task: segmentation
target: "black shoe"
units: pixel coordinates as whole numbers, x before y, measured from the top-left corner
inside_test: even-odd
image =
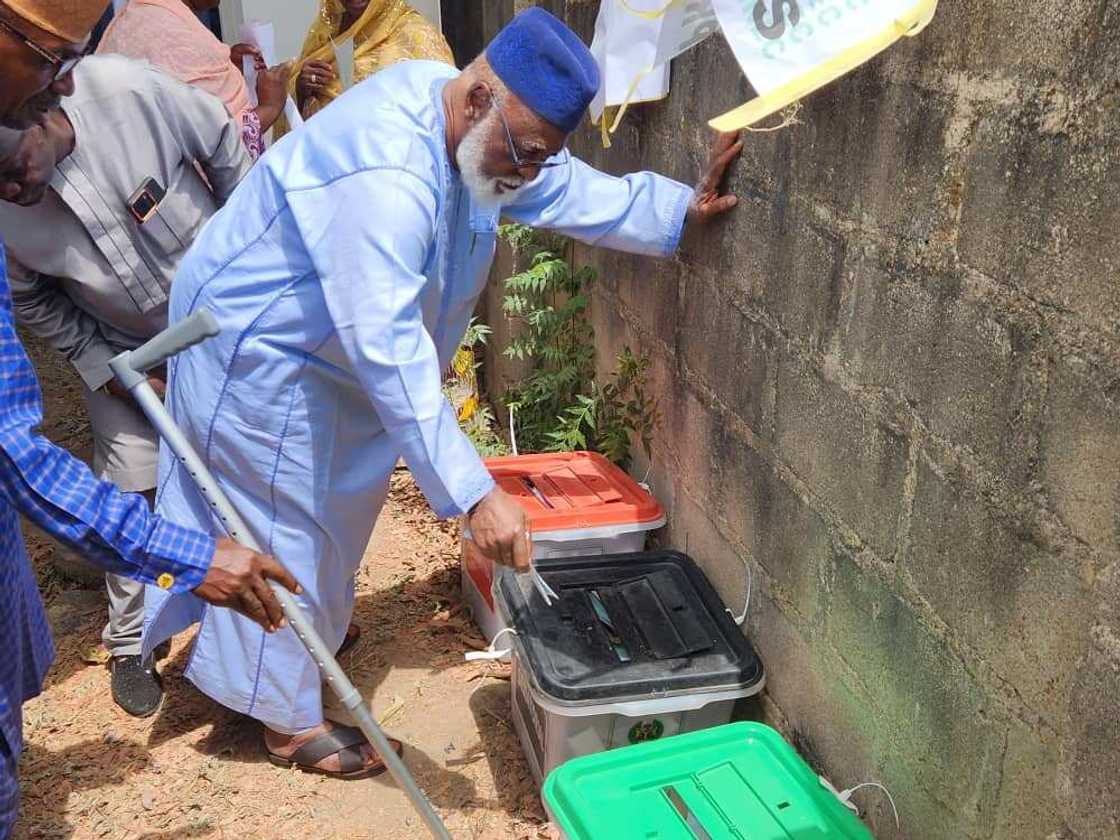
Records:
[[[145,667],[139,655],[113,657],[110,661],[112,696],[117,705],[132,716],[143,718],[152,715],[158,710],[163,698],[163,690],[161,680],[153,665]]]

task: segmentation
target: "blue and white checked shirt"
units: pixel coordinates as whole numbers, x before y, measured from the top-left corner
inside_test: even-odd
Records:
[[[110,483],[97,480],[85,464],[35,432],[43,418],[37,377],[15,331],[3,248],[0,242],[0,735],[15,756],[21,749],[21,704],[39,693],[45,673],[53,658],[53,646],[34,575],[24,549],[17,513],[21,513],[46,532],[81,551],[92,562],[105,569],[180,592],[195,588],[204,578],[216,547],[212,537],[178,526],[150,513],[143,496],[121,493]]]

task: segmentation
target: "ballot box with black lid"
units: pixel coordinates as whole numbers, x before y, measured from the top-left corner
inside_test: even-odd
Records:
[[[496,585],[499,609],[514,631],[511,689],[514,724],[537,781],[568,759],[617,747],[728,723],[735,701],[761,691],[765,680],[762,664],[704,575],[689,557],[672,551],[539,561],[536,569],[560,598],[549,607],[525,575],[503,571]]]

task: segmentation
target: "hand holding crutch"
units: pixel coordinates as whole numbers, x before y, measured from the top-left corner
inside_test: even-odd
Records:
[[[268,632],[274,632],[287,624],[280,602],[268,583],[274,580],[294,594],[302,594],[302,588],[292,574],[271,556],[258,553],[229,538],[223,538],[218,541],[214,556],[203,582],[192,591],[196,596],[213,605],[232,609],[257,622]]]

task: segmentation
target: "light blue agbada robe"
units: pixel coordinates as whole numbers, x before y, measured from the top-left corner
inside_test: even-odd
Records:
[[[587,243],[660,257],[676,251],[692,189],[649,172],[615,179],[575,159],[544,173],[507,207],[483,206],[472,200],[448,159],[441,91],[459,71],[437,62],[404,62],[370,77],[270,150],[196,239],[173,285],[169,318],[177,321],[202,306],[211,309],[222,326],[221,335],[183,354],[174,362],[167,405],[267,550],[289,567],[305,588],[301,600],[329,645],[340,645],[354,605],[352,583],[400,455],[436,513],[444,518],[462,514],[492,489],[492,481],[441,392],[442,380],[485,284],[495,248],[499,212],[522,223],[559,231]],[[202,624],[186,674],[199,689],[231,709],[253,716],[279,731],[294,732],[323,722],[319,672],[290,628],[271,635],[230,610],[209,608],[191,594],[175,595],[148,588],[145,652],[197,620]],[[217,532],[219,527],[187,474],[165,449],[161,454],[158,511],[173,521]]]

